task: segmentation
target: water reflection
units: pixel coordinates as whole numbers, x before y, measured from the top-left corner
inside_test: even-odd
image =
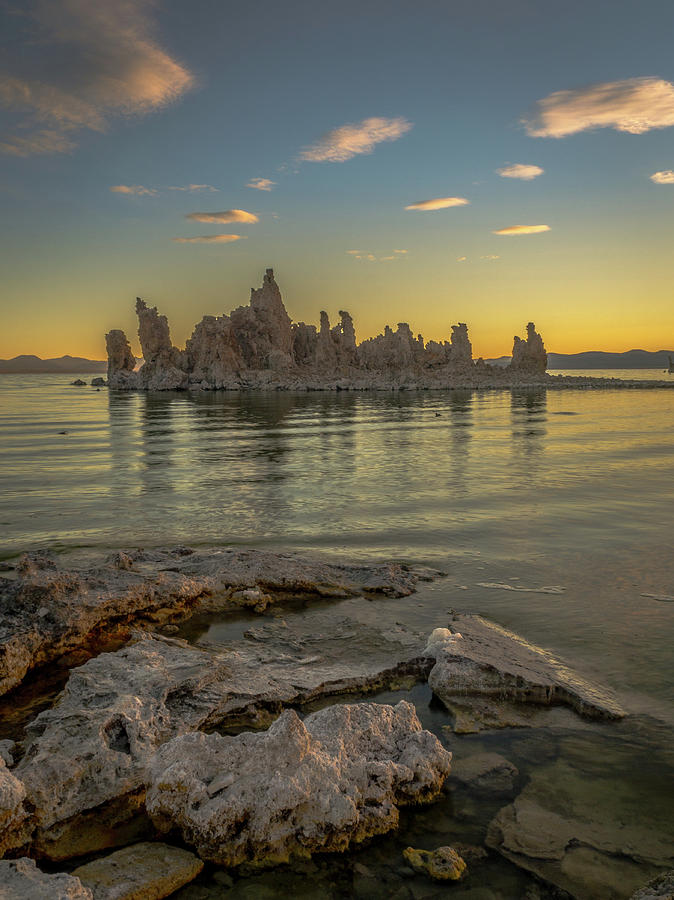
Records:
[[[511,394],[511,414],[513,445],[513,454],[522,456],[531,464],[538,461],[545,448],[545,438],[547,434],[547,391],[544,387],[535,389],[512,389]]]

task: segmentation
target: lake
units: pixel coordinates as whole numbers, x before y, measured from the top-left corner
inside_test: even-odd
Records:
[[[448,575],[409,598],[366,604],[368,621],[402,620],[433,627],[446,623],[448,609],[480,613],[564,657],[588,677],[611,686],[638,724],[640,758],[671,743],[674,723],[674,558],[674,390],[654,389],[456,391],[412,393],[126,394],[69,385],[75,375],[0,376],[0,555],[7,561],[26,549],[47,548],[82,556],[89,550],[129,546],[234,544],[298,550],[352,560],[396,559],[442,568]],[[660,810],[672,807],[672,759],[652,763],[663,778],[644,790],[656,823]],[[229,626],[215,626],[212,635],[221,638]]]

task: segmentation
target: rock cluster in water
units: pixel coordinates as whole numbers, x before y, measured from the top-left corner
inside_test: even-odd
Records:
[[[589,719],[619,718],[624,713],[609,693],[589,684],[545,651],[478,617],[453,614],[450,626],[431,633],[397,623],[382,629],[355,618],[319,612],[307,620],[263,619],[228,644],[190,644],[165,633],[194,612],[226,609],[241,603],[255,610],[293,595],[325,598],[380,593],[405,598],[429,572],[396,566],[344,566],[253,550],[178,550],[120,552],[102,562],[66,569],[41,553],[24,556],[16,580],[0,579],[6,659],[21,664],[14,679],[6,668],[5,689],[20,680],[26,669],[86,646],[93,632],[102,635],[120,623],[164,629],[165,634],[136,630],[127,646],[97,655],[72,670],[51,707],[29,717],[20,742],[0,741],[0,858],[0,895],[9,897],[102,898],[164,896],[197,875],[204,861],[241,872],[353,846],[397,827],[400,807],[435,800],[448,774],[451,755],[440,740],[422,727],[411,703],[340,703],[312,712],[313,705],[338,695],[400,689],[427,682],[451,715],[455,733],[528,724],[550,706],[562,704]],[[635,810],[630,790],[615,799],[618,826],[594,822],[594,786],[583,776],[570,777],[553,757],[539,760],[536,773],[524,785],[515,764],[491,751],[460,758],[449,774],[449,790],[466,791],[496,802],[486,844],[521,867],[579,897],[595,868],[598,892],[617,874],[625,881],[615,897],[624,897],[643,880],[644,865],[653,874],[671,865],[671,824],[663,822],[658,840],[647,828],[648,811]],[[478,848],[458,845],[405,852],[407,865],[433,879],[464,878]],[[50,871],[61,861],[105,853],[67,876],[39,872],[31,858],[43,860]],[[159,832],[170,844],[156,843]]]
[[[506,368],[488,365],[481,359],[474,361],[466,324],[453,325],[450,341],[425,341],[420,334],[415,337],[407,323],[399,323],[395,331],[386,325],[384,333],[357,344],[353,320],[347,311],[339,311],[340,321],[332,327],[326,312],[320,313],[320,327],[290,320],[272,269],[266,270],[261,288],[251,290],[250,306],[240,306],[228,315],[203,317],[182,351],[172,345],[167,318],[138,298],[136,305],[144,364],[139,370],[124,331],[112,330],[106,336],[108,356],[108,382],[111,388],[131,390],[235,389],[250,388],[323,389],[365,389],[449,387],[493,382],[497,384],[519,383],[545,379],[547,356],[543,342],[530,322],[525,340],[515,336],[512,361]]]

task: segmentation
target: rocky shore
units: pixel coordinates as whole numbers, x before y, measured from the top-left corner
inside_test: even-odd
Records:
[[[407,597],[438,572],[397,565],[353,566],[255,550],[128,550],[70,568],[43,554],[25,554],[12,577],[0,579],[4,692],[76,651],[82,652],[61,693],[12,740],[0,740],[0,876],[2,897],[122,898],[167,896],[198,876],[205,864],[225,881],[359,847],[398,829],[404,810],[438,802],[466,788],[497,803],[485,845],[550,885],[539,897],[602,897],[581,889],[590,861],[623,873],[623,886],[610,896],[627,897],[644,873],[655,875],[674,865],[670,826],[664,824],[660,842],[649,837],[636,815],[621,841],[613,827],[592,825],[591,800],[555,810],[555,768],[541,759],[540,775],[521,785],[516,765],[492,752],[472,753],[451,764],[459,735],[480,735],[513,728],[528,732],[562,710],[589,723],[619,722],[626,714],[611,692],[587,681],[548,652],[479,617],[455,614],[431,633],[399,623],[378,629],[333,612],[318,631],[298,619],[289,624],[280,615],[298,598],[325,604],[345,598]],[[489,851],[458,846],[404,851],[411,878],[466,880]],[[223,644],[192,644],[171,634],[192,615],[213,615],[235,610],[251,619],[243,636]],[[430,732],[408,698],[411,689],[432,692],[444,731]],[[115,636],[118,648],[100,653],[100,642]]]

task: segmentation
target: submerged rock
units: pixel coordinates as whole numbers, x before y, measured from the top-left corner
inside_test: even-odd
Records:
[[[320,852],[342,851],[353,844],[398,827],[398,806],[431,801],[437,796],[449,771],[451,756],[433,735],[422,729],[413,706],[403,701],[395,707],[373,704],[336,705],[311,714],[303,722],[293,710],[288,710],[264,733],[244,733],[235,737],[198,733],[178,738],[163,746],[154,759],[146,804],[153,822],[163,832],[177,827],[186,843],[195,847],[202,858],[226,866],[278,864]]]
[[[559,759],[533,768],[529,781],[520,795],[497,813],[488,828],[486,844],[515,864],[583,900],[628,899],[650,873],[674,866],[674,823],[665,806],[657,813],[644,799],[638,773],[634,771],[634,758],[630,748],[598,741],[595,735],[574,734],[563,738]]]
[[[403,856],[415,872],[428,875],[432,879],[439,881],[455,881],[461,879],[467,872],[466,863],[455,849],[449,846],[444,846],[431,851],[409,847],[403,851]]]
[[[484,727],[505,727],[531,724],[531,706],[568,705],[581,715],[591,718],[617,719],[625,716],[624,712],[610,692],[587,682],[546,651],[527,642],[523,638],[477,616],[456,616],[451,629],[437,628],[431,634],[425,654],[437,660],[429,676],[429,685],[455,718],[455,731],[460,732],[478,731]]]
[[[452,780],[467,786],[473,791],[489,794],[507,793],[513,790],[515,779],[519,773],[515,765],[503,757],[495,753],[486,752],[476,754],[462,759],[454,760],[452,768]]]
[[[167,318],[137,297],[136,309],[139,320],[139,336],[145,362],[139,372],[133,372],[132,355],[123,331],[111,331],[107,336],[109,385],[114,388],[143,390],[222,389],[387,389],[447,387],[483,385],[506,385],[526,380],[545,380],[546,356],[542,341],[530,322],[527,341],[516,338],[513,361],[508,369],[474,361],[466,323],[453,324],[449,341],[425,341],[420,334],[415,337],[408,323],[399,323],[395,331],[387,325],[383,333],[357,344],[352,316],[345,310],[339,310],[339,322],[331,327],[327,312],[320,311],[320,326],[291,322],[272,269],[268,268],[260,288],[251,290],[250,304],[233,310],[229,315],[206,316],[196,326],[183,352],[172,345]]]
[[[194,551],[184,547],[173,550],[162,550],[118,552],[98,565],[62,568],[57,559],[39,551],[23,555],[16,579],[0,578],[0,695],[19,684],[31,668],[53,661],[91,639],[114,631],[142,618],[155,622],[176,621],[190,616],[195,610],[214,611],[248,604],[259,611],[275,599],[299,595],[342,597],[368,592],[400,597],[413,593],[420,578],[428,580],[440,573],[398,565],[335,565],[290,554],[256,550],[225,549]],[[248,590],[260,592],[253,595],[240,594]]]
[[[3,900],[59,900],[93,900],[92,892],[81,884],[78,878],[65,874],[47,874],[39,870],[33,860],[25,857],[15,860],[0,860],[0,895]]]
[[[79,867],[72,872],[85,887],[92,891],[94,900],[161,900],[191,881],[202,871],[204,863],[191,852],[159,842],[145,843],[132,845]]]

